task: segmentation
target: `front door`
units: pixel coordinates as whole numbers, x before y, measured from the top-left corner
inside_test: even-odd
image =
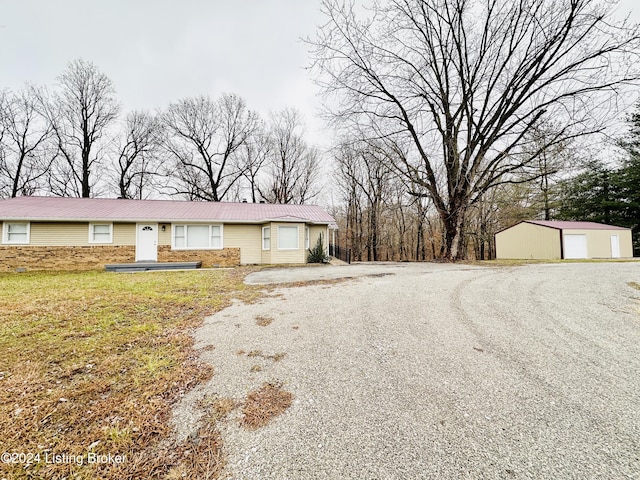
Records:
[[[136,249],[136,261],[157,261],[158,224],[137,224]]]
[[[611,235],[610,239],[611,247],[611,254],[612,258],[620,258],[621,254],[620,255],[620,250],[619,235]]]

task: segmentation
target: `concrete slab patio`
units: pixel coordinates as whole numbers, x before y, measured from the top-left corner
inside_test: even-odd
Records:
[[[355,262],[351,264],[335,265],[326,265],[280,268],[267,268],[249,275],[245,278],[245,283],[252,285],[262,285],[340,279],[373,276],[394,275],[399,272],[404,271],[424,270],[424,265],[429,265],[429,271],[434,272],[445,270],[464,270],[475,269],[483,267],[460,264],[456,265],[435,263],[427,264],[400,262]]]

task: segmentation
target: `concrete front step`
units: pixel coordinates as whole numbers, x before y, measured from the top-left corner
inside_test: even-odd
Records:
[[[202,263],[200,260],[196,262],[139,262],[133,263],[111,264],[105,265],[105,270],[111,272],[134,272],[147,271],[170,270],[182,270],[197,269],[201,267]]]

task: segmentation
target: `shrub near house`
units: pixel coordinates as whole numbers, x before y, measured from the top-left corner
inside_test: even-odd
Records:
[[[309,250],[309,254],[307,259],[308,263],[323,263],[327,261],[328,257],[326,253],[326,250],[323,244],[323,238],[322,233],[318,236],[316,244],[314,248]]]

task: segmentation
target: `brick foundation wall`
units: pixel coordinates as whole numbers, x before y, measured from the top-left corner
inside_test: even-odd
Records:
[[[171,246],[158,246],[158,262],[165,262],[192,261],[202,261],[202,268],[219,267],[230,267],[240,265],[240,248],[226,248],[222,250],[171,250]]]
[[[24,268],[29,271],[36,270],[91,270],[102,269],[107,263],[127,263],[135,261],[135,246],[130,246],[0,246],[0,272],[13,272],[18,268]]]
[[[41,270],[102,270],[106,264],[117,263],[135,263],[135,246],[24,246],[0,246],[0,272],[14,272],[19,268],[23,268],[28,271]],[[158,262],[202,261],[202,267],[235,266],[240,265],[240,248],[231,248],[220,250],[176,250],[172,251],[170,246],[158,246]]]

